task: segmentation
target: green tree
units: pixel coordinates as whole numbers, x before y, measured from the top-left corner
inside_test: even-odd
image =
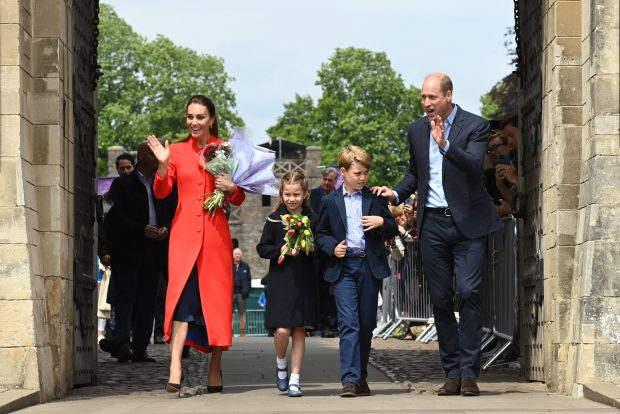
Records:
[[[284,113],[278,120],[277,124],[267,130],[272,139],[279,137],[306,145],[321,145],[324,163],[336,164],[339,151],[350,144],[362,147],[372,156],[373,160],[369,183],[393,185],[403,176],[408,158],[408,150],[405,137],[408,124],[423,114],[419,98],[420,90],[412,86],[407,87],[399,74],[394,71],[385,53],[350,47],[336,50],[327,63],[321,65],[316,83],[321,87],[322,93],[315,106],[310,97],[296,96],[295,101],[284,105]]]
[[[174,140],[186,137],[186,133],[183,115],[188,98],[196,93],[209,96],[216,104],[220,126],[220,137],[227,137],[232,128],[245,124],[236,112],[236,98],[230,86],[234,79],[226,73],[223,60],[214,56],[198,53],[190,49],[178,46],[161,34],[151,42],[136,33],[109,5],[101,4],[100,13],[98,58],[103,72],[98,89],[99,111],[99,149],[102,156],[109,145],[120,145],[128,149],[134,148],[150,134]]]
[[[517,113],[518,105],[518,76],[513,72],[505,77],[494,85],[490,91],[481,96],[480,101],[482,103],[481,110],[481,115],[487,119],[492,120],[501,120],[509,118]]]
[[[481,107],[481,115],[489,120],[503,120],[517,114],[518,106],[518,78],[517,73],[513,72],[496,83],[491,90],[480,97]],[[507,51],[507,55],[511,57],[511,65],[515,68],[518,58],[514,39],[515,33],[514,27],[508,27],[504,36],[505,40],[504,45]]]

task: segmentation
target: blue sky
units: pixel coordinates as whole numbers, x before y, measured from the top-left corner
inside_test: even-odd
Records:
[[[150,39],[161,33],[177,44],[223,58],[226,70],[235,80],[231,85],[237,97],[237,111],[251,129],[254,142],[265,142],[268,138],[265,130],[276,122],[283,110],[283,104],[292,101],[296,93],[320,97],[320,89],[314,84],[319,66],[327,61],[337,47],[361,47],[386,53],[395,71],[401,74],[406,84],[420,86],[426,74],[439,71],[450,75],[454,83],[454,101],[468,111],[479,113],[480,107],[479,96],[512,71],[504,44],[506,28],[513,25],[513,0],[454,0],[432,1],[406,0],[316,0],[310,1],[288,0],[222,0],[218,1],[174,0],[102,0],[114,7],[119,16],[129,23],[135,31]]]

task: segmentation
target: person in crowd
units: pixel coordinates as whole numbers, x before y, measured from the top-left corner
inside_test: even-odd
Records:
[[[508,146],[510,150],[510,157],[514,164],[517,165],[517,161],[518,151],[520,140],[520,129],[518,123],[518,117],[515,115],[510,117],[503,121],[500,125],[500,129],[502,133],[506,138]]]
[[[415,192],[408,198],[407,198],[403,204],[403,211],[405,218],[405,223],[404,228],[413,241],[417,239],[417,192]],[[406,235],[399,231],[399,233],[403,239]]]
[[[305,329],[317,327],[317,292],[314,254],[315,248],[313,244],[310,248],[311,255],[307,255],[304,249],[288,251],[283,262],[278,264],[281,253],[288,249],[284,241],[285,229],[281,216],[288,214],[301,214],[309,218],[312,232],[316,230],[317,216],[309,206],[308,181],[300,170],[288,171],[280,180],[280,196],[277,204],[265,223],[260,240],[256,247],[260,258],[269,259],[268,287],[265,320],[265,328],[275,330],[274,341],[276,356],[276,385],[279,391],[288,391],[289,397],[301,397],[302,393],[300,376],[305,352]],[[291,373],[289,379],[286,355],[290,337],[292,338],[291,355]]]
[[[251,286],[251,274],[249,265],[241,259],[243,255],[241,248],[235,248],[233,251],[233,307],[236,305],[239,314],[240,332],[240,336],[246,336],[246,301],[249,295]]]
[[[173,219],[169,245],[168,283],[164,327],[164,337],[170,344],[171,359],[169,379],[165,390],[169,392],[180,392],[182,379],[182,354],[185,343],[203,352],[212,352],[208,369],[207,392],[221,392],[223,388],[221,365],[222,352],[232,345],[232,243],[228,222],[223,209],[217,209],[212,216],[202,207],[206,196],[219,189],[226,193],[231,204],[240,205],[245,197],[245,192],[235,185],[227,174],[213,175],[204,169],[204,148],[211,143],[220,144],[216,109],[212,100],[202,95],[195,95],[190,98],[186,107],[186,126],[189,132],[188,138],[178,143],[162,145],[154,135],[148,137],[149,145],[159,164],[153,185],[155,196],[160,199],[168,196],[176,182],[178,197],[178,205]]]
[[[361,147],[349,146],[340,152],[338,161],[343,181],[342,188],[326,196],[322,199],[316,235],[316,240],[321,250],[328,256],[324,278],[332,284],[338,312],[339,334],[340,369],[342,388],[341,397],[367,396],[371,393],[367,380],[371,339],[376,323],[378,294],[383,279],[391,275],[384,242],[396,236],[399,231],[384,199],[372,194],[366,185],[371,164],[371,157]]]
[[[383,324],[394,319],[393,311],[394,291],[395,280],[391,280],[387,278],[382,281],[382,288],[380,292],[379,309],[379,315],[377,319]],[[391,276],[396,276],[399,271],[398,263],[402,260],[405,254],[405,247],[402,236],[398,235],[390,239],[385,241],[386,248],[388,255]],[[403,205],[396,206],[390,205],[388,207],[400,231],[407,235],[404,228],[402,228],[402,224],[406,222]],[[392,310],[391,314],[386,313],[388,310]]]
[[[123,153],[118,155],[115,161],[115,164],[118,175],[121,176],[130,174],[133,170],[135,165],[134,157],[128,153]]]
[[[109,241],[106,236],[105,226],[99,226],[98,237],[98,253],[102,265],[109,266],[111,261],[110,252]],[[123,176],[131,174],[134,170],[135,162],[133,156],[128,153],[123,153],[116,157],[115,164],[118,176]],[[101,203],[103,214],[107,214],[112,205],[112,201],[110,197],[110,190],[104,193],[101,200],[99,200]]]
[[[412,240],[412,239],[406,229],[407,223],[407,218],[404,211],[404,205],[403,204],[396,206],[390,205],[388,207],[398,227],[398,235],[391,239],[386,241],[386,245],[390,248],[390,254],[392,259],[396,262],[400,261],[404,255],[405,247],[404,242]]]
[[[520,184],[518,176],[518,150],[520,139],[520,130],[518,124],[518,120],[517,116],[513,116],[501,122],[500,129],[505,138],[507,146],[509,150],[508,154],[500,156],[499,164],[496,168],[496,185],[503,198],[510,204],[511,213],[516,206],[514,200],[517,194],[520,190]]]
[[[484,159],[483,168],[483,179],[484,185],[488,193],[491,197],[496,207],[497,214],[501,216],[508,214],[512,211],[510,200],[507,201],[503,198],[504,196],[497,186],[497,175],[500,158],[506,162],[508,160],[509,148],[506,138],[500,130],[492,130],[488,142],[488,149]]]
[[[325,257],[320,253],[316,255],[316,263],[319,304],[319,323],[320,335],[327,338],[336,337],[338,334],[338,326],[336,306],[331,283],[326,281],[323,276],[325,269]],[[322,173],[322,181],[320,186],[310,191],[310,205],[313,210],[318,216],[321,200],[324,196],[334,191],[339,174],[337,169],[333,167],[326,167]]]
[[[119,362],[156,362],[146,351],[152,332],[155,296],[161,268],[160,256],[164,253],[165,241],[168,237],[168,228],[164,226],[162,204],[153,198],[152,184],[157,162],[150,151],[147,143],[143,142],[138,146],[136,168],[129,174],[120,176],[114,180],[110,189],[110,194],[113,204],[105,219],[106,225],[111,242],[111,277],[107,300],[114,307],[115,321],[114,343],[100,342],[100,347],[112,353]]]
[[[490,128],[488,122],[452,103],[453,85],[448,75],[435,73],[425,77],[421,92],[422,104],[427,115],[412,123],[407,130],[411,157],[406,175],[393,190],[385,186],[374,187],[373,191],[396,204],[414,191],[418,190],[418,206],[417,210],[418,232],[426,279],[429,285],[438,335],[441,360],[447,380],[438,390],[439,395],[479,396],[477,381],[480,370],[480,352],[482,332],[480,287],[486,256],[486,236],[502,227],[491,199],[482,185],[483,158],[487,147]],[[458,324],[455,317],[453,279],[455,279],[460,319]]]
[[[325,195],[329,194],[334,191],[335,187],[338,177],[338,170],[333,167],[328,167],[323,170],[322,175],[322,180],[321,185],[316,188],[312,189],[310,193],[310,206],[314,213],[318,215],[320,206],[321,200]]]
[[[109,190],[102,195],[99,195],[97,199],[98,210],[101,214],[97,217],[98,235],[98,242],[97,246],[99,261],[102,268],[100,273],[101,277],[98,287],[98,304],[97,308],[98,324],[98,343],[105,338],[106,325],[112,316],[111,306],[107,301],[107,296],[111,271],[110,268],[111,259],[110,252],[110,242],[106,232],[105,221],[105,216],[113,205],[109,195]],[[135,163],[133,156],[128,153],[122,153],[115,159],[116,170],[119,176],[127,175],[133,172]],[[104,348],[106,342],[104,340]]]

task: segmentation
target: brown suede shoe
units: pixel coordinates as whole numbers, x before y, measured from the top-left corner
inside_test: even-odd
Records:
[[[439,388],[438,393],[439,396],[452,396],[459,395],[461,390],[461,378],[456,378],[454,379],[449,379],[445,382],[443,386]]]
[[[357,389],[358,393],[356,394],[359,396],[369,396],[371,395],[371,391],[367,382],[367,381],[362,379]]]
[[[463,378],[462,380],[461,391],[461,395],[466,396],[479,396],[480,392],[475,378],[474,378],[468,377],[470,378]]]
[[[346,398],[351,397],[357,397],[358,395],[358,385],[352,382],[348,382],[344,384],[340,397]]]

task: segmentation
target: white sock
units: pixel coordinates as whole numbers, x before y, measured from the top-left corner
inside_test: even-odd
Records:
[[[290,385],[300,385],[300,374],[293,373],[290,375],[289,384]]]
[[[276,357],[276,361],[278,369],[283,370],[287,368],[287,362],[286,358],[280,358]],[[285,371],[278,371],[278,378],[281,379],[285,379],[287,376],[287,372]]]

